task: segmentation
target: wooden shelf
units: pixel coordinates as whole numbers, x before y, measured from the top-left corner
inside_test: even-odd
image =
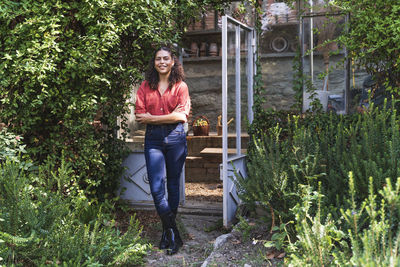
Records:
[[[278,58],[289,57],[293,57],[297,54],[294,52],[284,52],[280,53],[264,53],[260,54],[260,57],[263,58]]]
[[[223,57],[217,56],[208,56],[204,57],[195,57],[183,58],[183,62],[195,62],[204,61],[202,62],[209,61],[221,61],[221,58]]]
[[[214,30],[198,30],[186,32],[184,35],[188,37],[203,35],[208,35],[213,34],[211,35],[217,34],[221,34],[221,30],[220,29],[216,30],[212,29]]]

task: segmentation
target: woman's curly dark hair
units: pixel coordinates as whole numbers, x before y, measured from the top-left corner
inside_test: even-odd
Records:
[[[169,53],[174,61],[174,65],[171,70],[171,72],[169,76],[169,88],[170,88],[175,84],[180,81],[184,80],[184,71],[182,65],[173,51],[173,50],[168,47],[164,46],[162,46],[155,51],[149,63],[149,66],[147,71],[145,75],[145,78],[149,84],[150,88],[157,91],[158,87],[159,79],[159,75],[155,67],[154,60],[155,62],[155,57],[157,53],[158,52],[162,50],[169,52]]]

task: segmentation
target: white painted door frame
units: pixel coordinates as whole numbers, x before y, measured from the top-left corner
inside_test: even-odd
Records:
[[[222,146],[223,150],[220,174],[223,182],[223,223],[226,228],[231,225],[235,215],[237,207],[241,202],[237,196],[235,184],[232,180],[235,179],[235,172],[246,177],[245,155],[242,154],[241,145],[241,72],[241,29],[247,34],[246,75],[247,73],[247,108],[248,112],[247,116],[250,123],[253,121],[253,80],[255,71],[256,37],[254,29],[229,16],[223,16],[222,19],[222,134]],[[228,71],[228,31],[235,31],[235,48],[234,52],[235,66],[235,116],[236,138],[236,153],[233,155],[228,155]],[[232,26],[228,30],[228,24]]]

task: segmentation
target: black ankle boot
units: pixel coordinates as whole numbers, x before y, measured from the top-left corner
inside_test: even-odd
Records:
[[[169,213],[162,215],[161,218],[166,227],[166,238],[168,242],[168,245],[167,254],[170,255],[177,253],[179,249],[183,244],[183,243],[178,230],[176,226],[175,217],[174,213],[170,212]]]
[[[161,239],[159,246],[160,249],[167,249],[169,245],[169,243],[167,237],[167,233],[166,229],[167,230],[165,225],[162,221],[162,229],[163,227]]]
[[[174,225],[175,225],[173,229],[174,229],[175,239],[176,241],[179,245],[180,248],[183,244],[183,242],[180,236],[180,234],[176,225],[176,219],[178,210],[177,209],[173,209],[172,212],[174,215]]]

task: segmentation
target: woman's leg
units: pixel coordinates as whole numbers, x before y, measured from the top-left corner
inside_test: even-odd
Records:
[[[165,157],[163,151],[150,145],[146,145],[145,152],[146,164],[149,180],[150,187],[155,207],[161,219],[163,231],[162,230],[161,239],[159,245],[159,249],[169,249],[171,246],[176,247],[175,242],[175,236],[172,228],[173,226],[169,217],[172,213],[167,200],[165,196]]]
[[[165,156],[162,149],[155,146],[148,145],[145,149],[146,164],[150,187],[152,196],[154,201],[155,207],[159,215],[165,214],[171,211],[167,200],[165,194],[165,181],[166,177],[165,162]]]
[[[165,145],[166,151],[165,156],[166,164],[167,180],[168,202],[171,212],[170,212],[161,218],[167,223],[167,232],[166,232],[169,242],[169,246],[167,252],[169,254],[175,254],[183,244],[180,234],[176,225],[176,221],[175,220],[179,204],[180,196],[180,179],[187,153],[186,135],[183,128],[180,124],[176,129],[169,134]]]
[[[160,131],[152,129],[147,136],[145,144],[145,151],[146,163],[152,195],[157,211],[161,218],[163,226],[163,232],[160,244],[160,248],[168,248],[167,254],[175,254],[183,244],[178,230],[176,225],[175,218],[179,202],[179,189],[180,177],[187,153],[186,136],[181,125],[172,131],[166,127],[160,127]],[[165,193],[165,175],[167,175],[168,200],[166,200]],[[161,139],[155,137],[161,135]]]
[[[183,131],[174,134],[176,138],[169,138],[178,141],[176,142],[172,142],[167,144],[166,149],[166,153],[165,157],[166,163],[167,181],[168,201],[170,209],[176,214],[179,205],[180,197],[180,179],[183,169],[187,154],[187,149],[186,136]]]
[[[172,211],[177,210],[179,205],[180,197],[180,178],[182,173],[185,160],[186,156],[186,150],[182,151],[182,148],[178,148],[173,151],[168,151],[166,157],[167,180],[168,200],[169,206]]]

